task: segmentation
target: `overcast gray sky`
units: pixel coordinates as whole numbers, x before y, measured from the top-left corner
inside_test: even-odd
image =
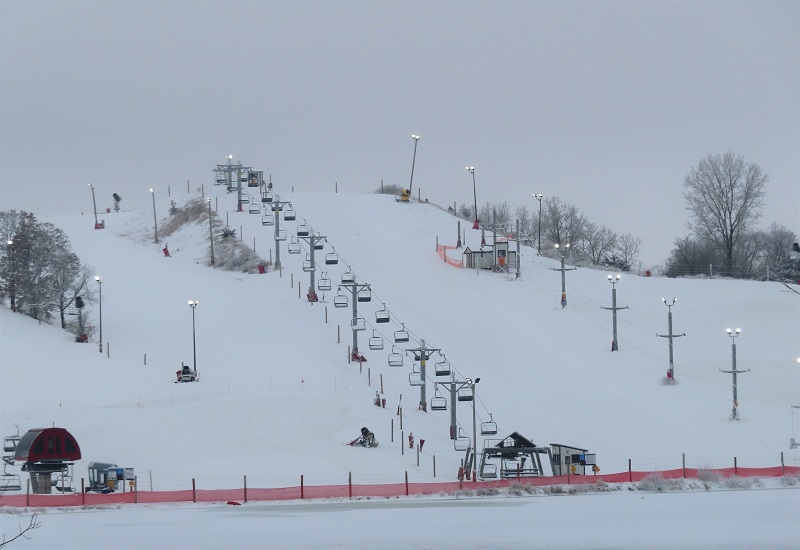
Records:
[[[472,180],[464,166],[475,165],[478,200],[539,208],[531,193],[540,192],[576,205],[592,222],[643,238],[641,259],[649,264],[664,261],[676,237],[687,234],[682,179],[705,155],[736,151],[771,175],[761,225],[777,222],[800,234],[800,3],[796,1],[714,2],[71,2],[0,1],[0,153],[1,207],[39,212],[91,210],[90,181],[96,186],[99,207],[111,206],[111,193],[119,192],[127,209],[149,206],[151,186],[160,197],[213,178],[211,170],[229,154],[272,175],[277,190],[326,191],[368,192],[385,183],[408,183],[413,150],[412,133],[420,135],[413,183],[423,196],[438,204],[472,203]]]

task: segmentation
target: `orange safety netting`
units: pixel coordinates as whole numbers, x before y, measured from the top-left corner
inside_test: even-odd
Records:
[[[443,261],[455,267],[463,268],[463,260],[458,260],[448,257],[447,250],[457,250],[457,248],[452,246],[447,246],[439,244],[437,247],[437,252]]]
[[[651,475],[657,475],[665,479],[697,478],[699,469],[694,468],[681,468],[654,472],[631,470],[619,473],[592,475],[571,475],[513,478],[490,481],[457,481],[426,483],[371,484],[367,485],[352,484],[274,488],[197,489],[167,491],[147,491],[119,492],[106,494],[86,493],[42,495],[34,494],[0,495],[0,506],[21,507],[65,507],[149,503],[270,501],[329,498],[375,497],[391,497],[409,495],[425,495],[448,494],[464,489],[504,488],[515,483],[532,486],[571,485],[591,484],[601,481],[612,483],[638,482]],[[800,467],[792,466],[750,468],[738,467],[702,470],[715,473],[723,477],[780,477],[784,475],[800,475]]]

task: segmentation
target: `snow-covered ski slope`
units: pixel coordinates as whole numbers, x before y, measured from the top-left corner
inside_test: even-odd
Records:
[[[602,472],[626,471],[631,458],[636,471],[680,468],[682,452],[692,467],[752,466],[778,465],[783,450],[787,464],[800,464],[800,451],[787,448],[792,430],[791,404],[800,404],[800,298],[778,283],[722,280],[688,280],[624,275],[617,285],[618,315],[619,351],[611,350],[611,289],[606,272],[582,268],[567,273],[568,308],[561,310],[559,263],[522,247],[522,277],[451,267],[436,254],[435,244],[455,245],[458,219],[432,205],[396,203],[390,195],[291,194],[276,188],[282,199],[293,202],[298,220],[280,225],[292,236],[303,221],[328,238],[324,251],[317,251],[317,281],[325,270],[335,285],[322,302],[310,306],[305,297],[310,275],[301,270],[308,244],[300,255],[290,255],[282,243],[282,271],[259,275],[224,272],[208,267],[208,224],[201,222],[152,243],[152,211],[105,214],[106,230],[94,231],[91,216],[46,218],[68,233],[75,252],[103,278],[103,339],[110,344],[110,357],[97,351],[97,343],[77,345],[70,334],[2,309],[2,331],[2,432],[53,425],[67,428],[80,441],[84,459],[75,467],[80,476],[91,459],[135,467],[142,481],[150,471],[154,490],[188,488],[193,477],[202,488],[238,486],[246,473],[249,486],[296,486],[302,473],[308,485],[343,484],[352,471],[354,483],[400,482],[406,470],[413,481],[433,480],[432,457],[436,455],[437,479],[454,479],[461,457],[448,438],[450,411],[419,412],[420,389],[407,383],[414,359],[407,355],[403,369],[386,365],[395,332],[403,322],[413,339],[394,350],[418,347],[420,340],[444,353],[460,379],[478,377],[477,422],[494,417],[501,437],[516,430],[540,445],[563,443],[595,451]],[[351,308],[333,308],[336,283],[348,268],[372,289],[373,301],[357,304],[368,328],[359,334],[359,348],[369,361],[362,366],[347,362]],[[243,242],[268,259],[274,228],[262,226],[260,215],[236,212],[236,196],[218,187],[205,191]],[[663,298],[677,297],[673,331],[688,334],[675,340],[676,385],[662,385],[668,360],[667,321]],[[198,384],[173,384],[180,361],[192,364],[192,313],[186,301],[197,298],[196,321]],[[731,365],[731,343],[726,327],[743,329],[737,342],[737,368],[751,371],[739,376],[739,421],[729,421],[732,399]],[[419,468],[415,452],[401,454],[400,419],[396,414],[402,393],[403,435],[425,440]],[[346,446],[364,425],[374,432],[381,445],[374,450]],[[460,401],[457,415],[465,436],[472,434],[472,409]],[[481,234],[462,221],[468,247],[479,248]],[[387,340],[383,352],[367,349],[374,329]],[[432,364],[442,359],[435,353],[428,367],[427,400],[434,395]],[[382,376],[386,409],[372,405]],[[392,322],[375,324],[375,312],[385,304]],[[340,255],[339,265],[324,265],[323,254],[333,249]],[[167,221],[169,201],[157,203],[159,223]],[[201,193],[173,197],[180,206]],[[172,257],[161,254],[166,241]],[[89,314],[97,325],[99,308]]]

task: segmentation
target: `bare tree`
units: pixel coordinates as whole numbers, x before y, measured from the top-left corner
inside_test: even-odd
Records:
[[[617,246],[617,234],[605,226],[598,227],[597,225],[588,221],[585,225],[581,246],[590,260],[595,265],[600,265],[605,257]]]
[[[623,270],[628,271],[638,255],[641,244],[641,239],[630,234],[624,234],[617,239],[617,245],[615,248],[614,252],[620,262],[620,266]]]
[[[0,540],[0,548],[4,547],[20,537],[30,539],[26,534],[31,531],[39,528],[42,524],[37,519],[38,515],[35,511],[30,518],[29,523],[26,527],[19,526],[19,533],[10,539],[6,539],[5,534],[3,534],[2,542]]]
[[[557,197],[548,197],[545,201],[542,224],[542,232],[551,242],[559,244],[573,243],[577,244],[583,233],[586,220],[575,206],[564,203]]]
[[[687,225],[699,238],[712,240],[723,254],[725,265],[734,266],[734,252],[737,241],[759,218],[765,192],[764,188],[769,179],[757,164],[746,164],[743,156],[728,152],[722,155],[709,155],[698,163],[697,167],[692,167],[684,182],[685,191],[684,195],[691,218]]]

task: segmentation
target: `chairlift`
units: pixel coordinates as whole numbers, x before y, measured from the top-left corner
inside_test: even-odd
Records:
[[[308,224],[304,223],[297,226],[297,235],[298,237],[302,237],[309,236],[310,232],[310,227]]]
[[[254,202],[249,204],[249,213],[252,214],[260,214],[261,212],[261,205],[257,203]]]
[[[291,242],[287,245],[289,254],[300,254],[301,252],[301,246],[297,238],[293,236]]]
[[[336,291],[336,296],[333,297],[333,307],[347,307],[347,297],[342,292],[341,288]]]
[[[287,235],[286,230],[280,229],[276,231],[275,238],[276,241],[284,241],[287,239]]]
[[[376,319],[376,323],[388,323],[390,320],[390,314],[386,308],[384,303],[383,305],[383,309],[377,311],[375,315]]]
[[[447,398],[440,395],[438,391],[438,387],[434,386],[435,395],[431,399],[430,408],[435,411],[442,410],[447,410]]]
[[[346,285],[354,284],[355,282],[355,274],[349,271],[344,273],[341,276],[341,284]]]
[[[284,211],[284,220],[287,221],[292,221],[296,220],[296,213],[294,209],[290,206],[288,206]]]
[[[0,475],[0,494],[1,494],[7,491],[21,491],[22,487],[20,475],[16,474],[8,473],[6,469],[8,464],[4,462],[4,470],[2,475]]]
[[[318,289],[321,291],[330,291],[332,287],[331,283],[331,279],[326,276],[326,273],[323,273],[318,281]]]
[[[352,319],[351,320],[351,329],[355,331],[362,331],[366,329],[366,325],[364,317],[357,317]]]
[[[250,198],[249,195],[242,195],[239,202],[242,204],[246,204],[250,202]]]
[[[369,349],[374,350],[380,350],[384,349],[384,342],[382,337],[376,334],[376,330],[373,330],[373,335],[369,339]]]
[[[258,174],[255,172],[250,171],[248,175],[247,182],[248,180],[248,187],[259,187]]]
[[[484,463],[481,468],[480,477],[483,478],[497,478],[497,468],[496,464],[490,463]]]
[[[388,354],[388,366],[393,367],[402,367],[404,363],[404,358],[403,354],[395,351],[395,347],[393,345],[392,353]]]
[[[402,324],[402,329],[394,332],[394,338],[396,343],[409,342],[410,337],[408,331],[404,329],[404,324]]]
[[[371,289],[368,287],[359,290],[357,294],[357,302],[370,302],[372,298]]]
[[[436,362],[434,366],[435,374],[437,376],[450,376],[451,372],[451,364],[447,361],[445,356],[442,353],[442,361]]]
[[[271,191],[265,191],[262,196],[262,203],[272,203],[274,199],[274,193]]]
[[[265,226],[273,226],[275,222],[275,219],[273,214],[264,214],[262,217],[262,225]]]
[[[471,439],[467,436],[461,435],[461,430],[459,427],[459,434],[454,440],[454,449],[457,451],[467,451],[471,446]]]
[[[409,384],[412,386],[421,386],[425,385],[425,381],[423,377],[421,372],[416,371],[415,365],[412,365],[412,371],[409,375]]]
[[[302,267],[304,272],[312,272],[316,271],[316,268],[312,261],[309,258],[307,253],[307,259],[303,261]]]
[[[240,182],[243,183],[247,182],[248,180],[248,179],[247,175],[241,175],[239,179]]]
[[[482,422],[480,426],[480,431],[481,435],[497,435],[497,426],[492,417],[492,413],[488,413],[490,414],[490,422]]]
[[[458,391],[457,397],[458,401],[473,401],[474,393],[472,387],[468,386],[462,386]]]
[[[326,253],[325,258],[325,263],[328,265],[334,265],[338,264],[339,258],[338,259],[338,255],[335,251],[328,253]]]

